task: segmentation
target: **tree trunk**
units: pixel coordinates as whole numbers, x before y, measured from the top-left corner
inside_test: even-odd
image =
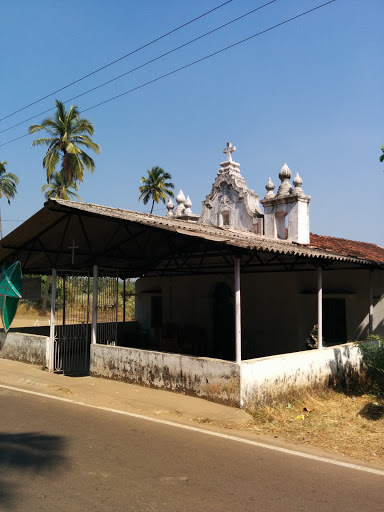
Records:
[[[39,312],[39,315],[44,316],[46,316],[47,312],[47,306],[48,292],[52,277],[53,276],[49,275],[48,274],[46,284],[43,297],[42,302],[41,308]]]
[[[155,201],[153,200],[151,209],[150,214],[152,214],[154,206]]]

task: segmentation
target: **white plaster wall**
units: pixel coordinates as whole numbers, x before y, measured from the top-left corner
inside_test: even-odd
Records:
[[[275,400],[287,399],[298,390],[330,387],[349,378],[355,378],[360,372],[362,367],[360,349],[352,344],[345,344],[334,347],[322,349],[262,358],[255,360],[243,361],[240,365],[241,391],[241,407],[251,409],[256,405],[270,403]]]
[[[303,244],[307,244],[310,242],[309,235],[310,230],[309,221],[309,203],[306,201],[302,201],[298,200],[297,202],[292,204],[289,212],[288,219],[288,240],[294,240],[298,242]]]
[[[306,339],[312,328],[317,322],[317,272],[289,272],[241,274],[242,334],[243,359],[259,357],[304,350]],[[234,275],[216,276],[209,276],[149,278],[142,278],[137,281],[136,318],[142,328],[150,322],[150,294],[150,290],[162,289],[163,299],[163,322],[175,323],[182,327],[190,325],[203,328],[205,332],[207,351],[204,355],[210,355],[213,348],[213,292],[217,283],[226,282],[233,291]],[[351,341],[365,338],[368,334],[369,290],[369,270],[362,269],[351,271],[323,271],[324,297],[345,298],[346,304],[347,340]],[[374,271],[374,334],[384,335],[384,272]]]
[[[355,270],[323,271],[323,293],[325,298],[345,298],[346,302],[347,339],[350,341],[364,339],[368,336],[369,306],[369,269]],[[308,320],[305,326],[306,331],[316,322],[316,306],[317,302],[316,291],[316,272],[298,273],[298,288],[301,292],[306,291],[310,293],[301,293],[301,307],[304,319]],[[373,334],[384,336],[384,271],[375,270],[374,275],[374,283]]]
[[[373,333],[380,336],[384,337],[384,271],[375,271],[373,275],[373,303],[374,307],[373,316]],[[364,324],[368,324],[368,316],[366,316]]]
[[[239,366],[234,363],[218,360],[185,356],[181,355],[102,345],[91,345],[90,356],[90,375],[98,377],[103,377],[153,387],[195,395],[214,401],[238,407],[240,402],[240,373]]]
[[[0,358],[9,359],[32,364],[47,366],[47,354],[49,338],[45,336],[12,332],[4,333],[0,333]]]

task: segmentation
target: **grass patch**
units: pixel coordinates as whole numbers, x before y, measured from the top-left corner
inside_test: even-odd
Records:
[[[315,394],[307,393],[290,402],[257,408],[252,412],[253,420],[248,427],[262,433],[280,437],[288,441],[303,444],[307,443],[324,449],[367,461],[372,460],[384,462],[384,400],[381,394],[370,394],[350,395],[331,390],[326,392]]]

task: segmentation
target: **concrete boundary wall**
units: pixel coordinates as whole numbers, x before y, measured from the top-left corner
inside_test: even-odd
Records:
[[[5,333],[3,331],[0,335],[0,358],[9,359],[22,362],[44,366],[47,366],[47,358],[49,337],[37,335],[12,332]]]
[[[292,395],[299,390],[312,389],[323,389],[335,386],[359,378],[363,367],[360,349],[352,343],[326,348],[273,356],[241,362],[241,407],[251,409],[257,405],[268,404],[275,400],[279,401]]]
[[[95,344],[91,345],[90,356],[90,376],[108,378],[192,395],[233,406],[240,407],[240,368],[236,363],[213,359],[188,356],[136,349]]]
[[[363,368],[360,349],[352,343],[327,348],[272,356],[244,361],[239,364],[227,361],[122,347],[97,344],[90,347],[90,375],[122,381],[192,395],[228,405],[250,409],[256,406],[270,403],[275,400],[285,400],[301,390],[324,389],[359,378]],[[0,357],[27,363],[46,366],[49,340],[47,336],[10,332],[8,334],[0,333]]]

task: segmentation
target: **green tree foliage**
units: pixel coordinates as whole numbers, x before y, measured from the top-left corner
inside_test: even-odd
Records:
[[[11,173],[7,173],[5,167],[8,164],[5,160],[0,163],[0,199],[4,195],[7,199],[9,205],[11,199],[13,199],[17,192],[17,186],[19,182],[18,178],[15,174]]]
[[[95,131],[93,125],[88,119],[80,118],[77,106],[71,106],[68,112],[64,104],[56,99],[56,111],[54,117],[45,119],[40,125],[33,125],[28,128],[30,134],[43,130],[50,136],[36,139],[32,142],[32,146],[43,145],[48,146],[48,149],[43,160],[43,166],[46,171],[47,177],[47,183],[49,184],[56,170],[57,164],[61,163],[60,173],[62,177],[62,186],[58,196],[62,200],[64,187],[68,188],[79,182],[83,181],[85,168],[92,173],[95,167],[94,161],[83,149],[90,149],[99,155],[100,151],[100,146],[92,141],[91,137]]]
[[[368,336],[368,342],[359,343],[359,347],[362,354],[363,362],[369,367],[373,368],[379,372],[384,374],[384,340],[377,336]]]
[[[81,197],[76,193],[78,190],[78,186],[76,183],[72,182],[67,185],[63,184],[63,177],[59,172],[55,172],[52,176],[50,183],[46,184],[41,187],[41,191],[43,192],[46,199],[48,200],[56,197],[60,197],[65,200],[72,200],[74,198],[81,201]]]
[[[5,167],[8,163],[5,161],[0,161],[0,200],[4,195],[7,199],[9,205],[11,199],[13,199],[17,192],[17,186],[19,182],[18,178],[15,174],[11,173],[7,173]],[[0,216],[0,239],[2,238],[2,234],[1,215]]]
[[[384,160],[384,146],[381,146],[381,150],[383,154],[380,156],[380,162],[383,162]]]
[[[174,188],[174,184],[166,180],[171,180],[172,176],[159,167],[155,166],[151,170],[147,170],[147,176],[143,176],[140,181],[144,184],[139,187],[140,196],[139,201],[143,200],[144,205],[148,203],[148,201],[152,200],[152,204],[150,213],[152,214],[155,201],[157,204],[161,201],[165,204],[167,199],[174,196],[172,190]]]

